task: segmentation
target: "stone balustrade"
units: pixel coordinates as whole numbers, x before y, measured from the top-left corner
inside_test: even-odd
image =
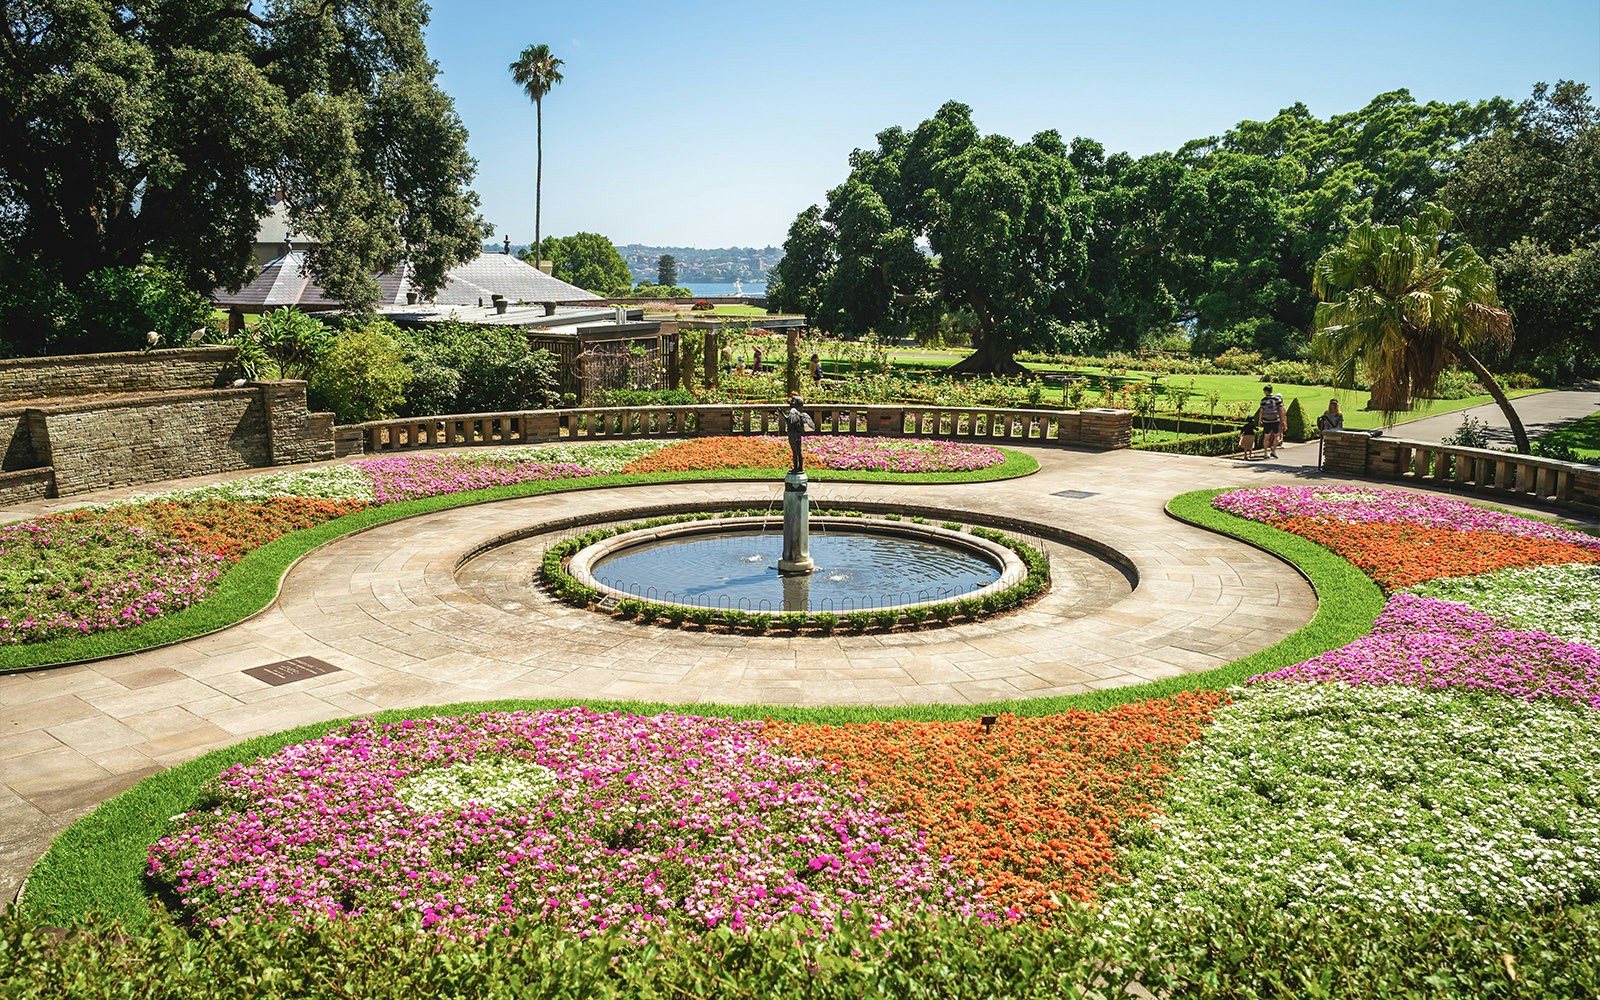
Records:
[[[1600,467],[1496,450],[1454,446],[1387,437],[1373,437],[1365,432],[1345,431],[1324,434],[1324,469],[1337,475],[1412,482],[1418,485],[1464,489],[1514,499],[1530,499],[1600,512]]]
[[[373,421],[334,431],[340,455],[357,451],[354,429],[359,429],[360,450],[369,454],[420,449],[564,441],[784,433],[781,406],[774,404],[704,404],[700,405],[591,408],[452,415]],[[808,407],[818,434],[936,438],[1000,444],[1048,445],[1109,450],[1130,446],[1133,416],[1128,410],[1092,409],[1077,411],[938,406],[825,404]]]

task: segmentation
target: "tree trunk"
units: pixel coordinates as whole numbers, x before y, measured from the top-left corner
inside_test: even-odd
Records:
[[[541,224],[542,192],[542,102],[536,100],[536,208],[535,231],[535,257],[536,269],[542,270],[542,247]]]
[[[1494,377],[1478,358],[1462,347],[1452,345],[1448,348],[1452,355],[1471,369],[1505,414],[1511,429],[1518,452],[1524,454],[1530,453],[1530,444],[1525,428],[1507,396]]]
[[[1029,373],[1014,357],[1014,348],[997,346],[991,337],[980,333],[975,339],[974,352],[946,370],[953,374],[964,373],[979,374],[1024,375]]]

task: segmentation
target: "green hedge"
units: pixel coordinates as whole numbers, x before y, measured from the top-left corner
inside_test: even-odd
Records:
[[[1224,433],[1203,435],[1168,442],[1133,445],[1134,450],[1204,456],[1214,456],[1230,454],[1239,451],[1239,432],[1235,430]]]
[[[1383,918],[1343,912],[1299,920],[1271,911],[1232,907],[1180,926],[1143,921],[1124,928],[1102,925],[1089,909],[1064,910],[1048,928],[1032,923],[992,928],[956,921],[909,922],[880,934],[853,919],[822,939],[793,926],[743,934],[719,929],[691,938],[663,933],[636,945],[609,934],[580,939],[548,923],[521,923],[485,940],[452,942],[408,925],[333,923],[301,928],[266,925],[193,933],[166,923],[132,936],[111,925],[89,924],[58,936],[10,916],[0,917],[0,964],[7,996],[23,1000],[231,997],[273,1000],[464,998],[772,998],[1045,998],[1142,995],[1200,1000],[1268,998],[1589,997],[1600,995],[1600,968],[1591,949],[1600,936],[1600,921],[1591,909],[1469,918],[1411,915]]]

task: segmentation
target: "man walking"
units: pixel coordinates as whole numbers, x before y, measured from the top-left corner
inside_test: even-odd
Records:
[[[1262,429],[1263,445],[1267,457],[1277,458],[1277,446],[1281,443],[1285,412],[1283,397],[1273,392],[1273,388],[1270,384],[1264,386],[1263,395],[1257,412]]]

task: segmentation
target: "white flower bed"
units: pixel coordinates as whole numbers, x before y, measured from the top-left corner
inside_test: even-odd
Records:
[[[427,770],[411,778],[398,793],[398,798],[409,807],[421,811],[439,811],[459,809],[470,804],[483,808],[502,810],[524,806],[539,799],[555,785],[555,775],[549,768],[527,761],[505,756],[484,756],[476,759]]]
[[[1528,702],[1471,693],[1328,684],[1261,683],[1240,690],[1187,757],[1157,825],[1128,831],[1130,884],[1109,891],[1108,915],[1118,920],[1147,910],[1176,919],[1227,898],[1256,897],[1291,910],[1348,909],[1472,913],[1495,907],[1530,907],[1595,899],[1600,880],[1600,712],[1549,701]]]
[[[1480,610],[1571,641],[1600,645],[1600,564],[1564,564],[1528,567],[1471,577],[1438,580],[1412,588],[1412,592],[1429,597],[1466,604]]]

